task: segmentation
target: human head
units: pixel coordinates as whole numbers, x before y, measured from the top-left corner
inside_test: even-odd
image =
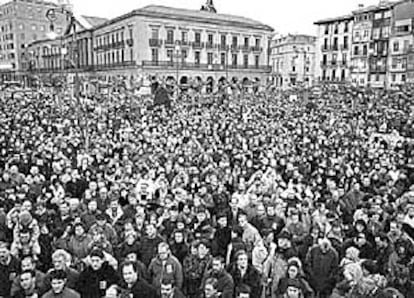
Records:
[[[26,270],[28,271],[23,271],[20,275],[20,285],[23,290],[29,290],[34,288],[35,284],[35,271],[33,270]]]
[[[22,272],[25,271],[35,270],[35,264],[34,260],[32,256],[26,256],[22,258],[21,263],[21,268]]]
[[[0,244],[0,263],[5,263],[9,260],[10,256],[10,252],[9,245],[7,242],[1,241]]]
[[[236,252],[235,259],[236,257],[237,266],[241,269],[247,269],[248,263],[248,255],[246,251],[242,250],[239,250],[241,251]]]
[[[52,255],[52,260],[54,267],[54,269],[59,270],[66,270],[66,268],[70,265],[71,261],[71,256],[69,253],[62,249],[57,249]]]
[[[218,274],[222,272],[224,270],[225,266],[225,261],[223,257],[221,256],[217,256],[213,258],[212,263],[212,270],[214,274]]]
[[[204,288],[205,298],[212,298],[216,296],[217,294],[217,290],[218,282],[216,278],[208,278],[205,283]]]
[[[138,272],[137,263],[135,262],[130,262],[128,261],[123,264],[122,265],[122,276],[125,282],[129,287],[135,284],[138,279]]]
[[[168,259],[170,252],[169,245],[165,242],[161,242],[158,246],[158,256],[161,260],[165,260]]]
[[[175,284],[174,280],[170,278],[163,278],[161,282],[161,298],[171,298],[174,296]]]
[[[92,270],[96,271],[100,269],[105,261],[105,257],[103,252],[102,250],[98,248],[94,248],[89,255],[90,259],[90,263]]]
[[[54,294],[61,294],[64,289],[67,282],[67,275],[65,271],[63,270],[52,270],[50,273],[50,277],[51,287]]]

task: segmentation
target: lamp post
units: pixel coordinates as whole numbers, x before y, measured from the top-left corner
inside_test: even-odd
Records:
[[[180,54],[181,48],[179,44],[178,43],[175,45],[175,49],[176,65],[176,78],[177,92],[177,96],[178,98],[179,88],[178,89],[179,82],[179,60],[181,56]]]

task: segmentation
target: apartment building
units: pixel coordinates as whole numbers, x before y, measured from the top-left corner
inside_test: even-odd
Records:
[[[274,79],[274,85],[278,88],[284,89],[301,85],[302,86],[308,87],[312,85],[314,80],[315,66],[315,51],[316,37],[307,35],[289,34],[290,35],[277,37],[272,40],[271,47],[271,56],[272,76]]]
[[[316,22],[317,27],[316,54],[316,66],[315,76],[318,81],[327,82],[346,82],[350,80],[351,45],[352,32],[354,19],[353,15],[346,15],[340,17],[321,20]]]

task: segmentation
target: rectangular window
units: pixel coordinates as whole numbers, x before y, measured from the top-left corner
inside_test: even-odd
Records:
[[[394,52],[398,52],[399,50],[399,42],[397,41],[393,43],[393,50]]]
[[[201,44],[201,33],[200,32],[196,32],[195,35],[195,43],[199,44],[200,42]]]
[[[220,63],[221,65],[225,65],[226,63],[226,53],[221,53],[220,58]]]
[[[159,60],[159,53],[157,48],[152,48],[152,61],[154,62],[158,62]]]
[[[182,33],[181,40],[183,43],[187,43],[188,41],[188,32],[184,31]]]
[[[238,56],[237,54],[232,54],[232,64],[233,66],[237,66],[238,62],[237,60]]]
[[[168,30],[167,33],[167,43],[170,44],[174,44],[174,31],[172,30]]]
[[[237,46],[238,42],[238,37],[237,36],[233,36],[232,40],[232,44],[233,46]]]
[[[260,57],[261,56],[257,55],[255,57],[255,65],[257,69],[259,67]]]
[[[213,62],[214,55],[213,57],[213,53],[209,52],[208,54],[207,52],[207,63],[208,65],[212,65],[214,61]]]
[[[261,42],[260,38],[256,38],[255,43],[255,45],[257,48],[260,47]]]
[[[181,59],[183,63],[185,62],[188,56],[187,50],[186,49],[182,49],[181,52]]]
[[[226,35],[221,35],[221,45],[223,48],[226,44],[226,40],[227,41]]]
[[[201,52],[197,51],[193,54],[195,54],[195,64],[198,65],[200,64],[200,53]]]
[[[213,34],[208,34],[208,42],[209,44],[213,44],[214,40],[214,38]]]
[[[244,45],[245,47],[249,47],[249,37],[245,37],[244,40]]]
[[[173,56],[173,51],[174,50],[170,49],[168,50],[167,51],[167,57],[170,62],[173,62],[174,57]]]
[[[249,60],[248,55],[244,55],[243,58],[243,64],[245,68],[248,68]]]

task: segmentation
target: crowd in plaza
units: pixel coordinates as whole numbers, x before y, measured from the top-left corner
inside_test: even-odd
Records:
[[[102,297],[223,298],[301,298],[414,297],[414,96],[414,92],[407,88],[396,91],[375,91],[344,86],[322,86],[305,92],[278,92],[268,89],[253,93],[236,90],[205,96],[193,91],[166,105],[154,106],[152,100],[124,94],[71,101],[39,91],[22,97],[2,96],[0,109],[0,298]]]

